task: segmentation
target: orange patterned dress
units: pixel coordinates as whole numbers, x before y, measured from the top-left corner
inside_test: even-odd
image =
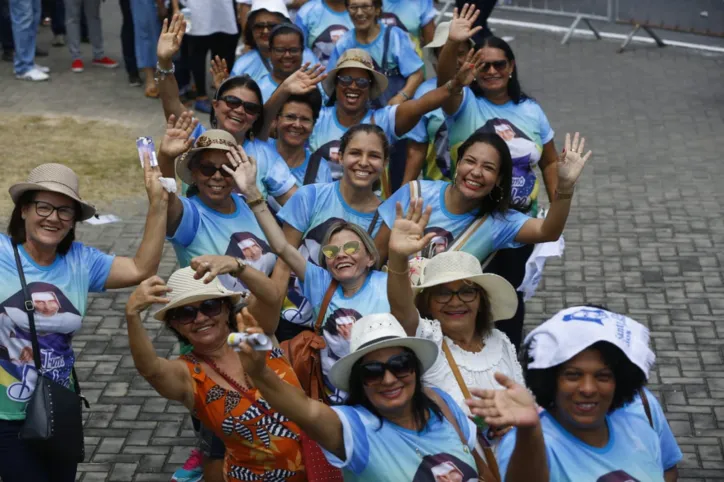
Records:
[[[224,472],[228,481],[299,482],[306,481],[300,438],[301,431],[298,426],[271,408],[256,389],[250,389],[245,396],[236,391],[224,389],[208,376],[200,362],[191,354],[180,356],[186,364],[195,383],[194,414],[206,427],[214,432],[226,444],[226,454],[224,462]],[[281,350],[274,348],[268,355],[267,364],[282,380],[300,388],[298,380]]]

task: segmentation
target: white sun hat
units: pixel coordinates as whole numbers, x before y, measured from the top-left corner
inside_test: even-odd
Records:
[[[350,353],[334,363],[329,373],[329,379],[335,387],[349,393],[349,379],[353,365],[369,353],[381,349],[391,347],[401,347],[408,348],[414,352],[420,362],[422,369],[421,375],[431,367],[437,358],[439,349],[433,341],[415,337],[409,337],[396,318],[389,313],[366,315],[353,324],[351,332]]]
[[[422,48],[427,49],[441,48],[447,42],[449,34],[451,22],[442,22],[437,25],[435,30],[433,39],[427,44]],[[469,40],[470,45],[474,47],[475,45],[474,41],[470,38]]]
[[[494,274],[483,273],[479,260],[471,254],[460,251],[448,251],[439,254],[426,261],[418,280],[419,284],[413,284],[413,294],[417,295],[427,288],[460,280],[465,280],[476,284],[486,291],[491,309],[492,321],[505,320],[510,319],[516,312],[518,305],[518,298],[514,287],[502,277]]]

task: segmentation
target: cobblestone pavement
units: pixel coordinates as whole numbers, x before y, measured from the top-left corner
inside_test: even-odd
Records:
[[[512,36],[524,89],[540,101],[557,133],[559,149],[566,131],[579,130],[587,135],[595,155],[584,175],[565,234],[567,247],[563,260],[548,264],[544,284],[528,306],[527,325],[534,325],[565,306],[584,303],[602,303],[649,325],[658,361],[649,384],[659,396],[684,453],[680,474],[685,481],[724,481],[724,285],[721,274],[724,261],[724,225],[722,218],[724,167],[720,159],[724,148],[724,59],[676,49],[634,46],[629,52],[618,56],[612,43],[576,39],[561,47],[558,36],[499,28],[497,34]],[[83,327],[75,338],[78,372],[93,407],[86,415],[87,461],[80,466],[79,481],[168,481],[172,472],[184,461],[194,441],[186,411],[178,404],[163,401],[135,371],[128,346],[122,310],[129,293],[128,289],[92,296]],[[159,102],[144,99],[141,90],[127,87],[124,72],[89,69],[83,74],[71,74],[66,50],[54,48],[47,64],[54,69],[52,82],[38,85],[15,81],[7,64],[0,65],[0,113],[60,113],[109,118],[131,123],[141,133],[160,134],[163,123]],[[94,246],[123,255],[133,254],[139,243],[145,205],[142,200],[116,204],[110,211],[122,215],[124,222],[100,227],[81,226],[81,240]],[[103,3],[108,53],[120,59],[118,7],[114,2]],[[171,355],[176,340],[151,318],[145,324],[161,357]],[[176,265],[173,250],[167,246],[160,272],[166,278]],[[43,28],[41,45],[49,45],[49,32]]]

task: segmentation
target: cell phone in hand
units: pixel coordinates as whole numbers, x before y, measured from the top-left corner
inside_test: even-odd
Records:
[[[139,137],[136,142],[139,156],[140,164],[143,169],[144,163],[144,155],[147,154],[149,158],[151,167],[157,167],[158,165],[154,141],[151,137]]]

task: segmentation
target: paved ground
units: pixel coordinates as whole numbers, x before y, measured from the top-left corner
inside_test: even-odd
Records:
[[[559,147],[566,131],[579,130],[587,135],[596,154],[578,190],[566,236],[567,247],[564,259],[547,267],[544,286],[528,305],[528,324],[534,325],[564,306],[586,302],[603,303],[650,326],[658,361],[650,386],[659,394],[685,455],[680,470],[684,481],[724,481],[724,282],[724,225],[722,218],[724,167],[720,160],[724,147],[724,59],[685,51],[638,46],[623,55],[616,55],[611,43],[575,39],[567,46],[560,46],[558,37],[527,31],[497,29],[499,35],[512,35],[525,90],[540,100],[556,131]],[[193,438],[185,410],[158,397],[135,371],[129,352],[122,312],[129,291],[117,291],[92,297],[82,331],[75,337],[79,375],[93,406],[86,415],[87,463],[80,465],[79,481],[168,481],[174,469],[184,461]],[[55,71],[51,83],[38,85],[15,82],[7,65],[0,65],[0,111],[72,114],[121,120],[136,126],[139,134],[159,134],[163,122],[159,104],[126,85],[124,72],[91,69],[83,74],[71,74],[66,50],[54,49],[48,63]],[[143,201],[131,201],[111,207],[125,222],[101,227],[83,226],[80,239],[102,249],[125,255],[135,252],[143,225]],[[104,7],[108,53],[120,58],[117,3],[105,2]],[[171,355],[175,339],[150,319],[146,325],[161,356]],[[160,275],[168,277],[175,264],[172,248],[167,247]],[[49,32],[43,30],[41,44],[49,45]]]

